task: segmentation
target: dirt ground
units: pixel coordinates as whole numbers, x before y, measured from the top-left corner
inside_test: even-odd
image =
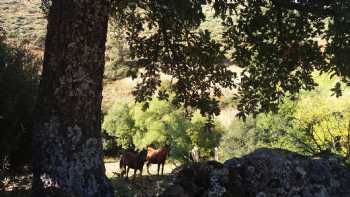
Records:
[[[119,160],[111,161],[105,163],[106,171],[107,176],[109,177],[116,191],[116,196],[121,197],[154,197],[159,196],[172,181],[172,177],[170,175],[171,171],[176,167],[174,164],[168,163],[164,166],[164,176],[157,176],[157,165],[153,164],[150,167],[150,175],[147,173],[146,164],[143,169],[143,174],[141,177],[138,170],[137,175],[134,179],[133,174],[133,170],[130,170],[129,175],[129,179],[125,179],[125,177],[120,177]]]
[[[113,159],[106,159],[105,162],[106,173],[108,177],[111,181],[115,189],[115,197],[155,197],[160,195],[164,190],[171,182],[172,178],[170,175],[171,171],[176,167],[174,164],[168,162],[164,167],[164,176],[157,176],[157,165],[153,164],[150,167],[150,175],[147,173],[146,164],[143,169],[143,174],[144,175],[140,176],[138,171],[135,179],[133,176],[133,170],[131,169],[129,173],[129,179],[125,179],[125,177],[120,177],[119,160]],[[31,183],[32,175],[29,173],[25,173],[23,174],[17,174],[10,177],[12,178],[5,180],[1,180],[6,182],[7,185],[4,191],[0,191],[0,197],[29,197],[31,193]]]
[[[115,176],[115,173],[118,174],[120,173],[119,164],[119,160],[110,160],[109,158],[109,160],[105,162],[106,173],[108,177],[112,177]],[[172,170],[176,167],[174,164],[167,162],[164,167],[164,173],[165,175],[170,174]],[[151,175],[157,175],[157,165],[155,164],[151,164],[150,167],[150,171]],[[147,175],[146,162],[143,169],[143,175]],[[129,177],[131,175],[133,175],[133,171],[134,170],[130,169],[129,173]],[[138,171],[137,173],[139,173]]]

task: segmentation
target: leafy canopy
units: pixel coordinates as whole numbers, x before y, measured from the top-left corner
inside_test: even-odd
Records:
[[[283,1],[273,0],[248,1],[242,0],[218,0],[213,3],[218,15],[223,18],[226,30],[223,34],[226,46],[234,52],[230,55],[236,64],[244,68],[238,94],[240,100],[238,108],[241,112],[240,116],[245,117],[246,112],[256,114],[263,111],[276,111],[281,99],[289,93],[293,95],[302,89],[307,90],[313,89],[316,85],[312,77],[313,70],[318,70],[341,76],[343,81],[348,83],[350,75],[349,58],[350,46],[350,2],[345,0],[334,1],[324,0],[302,0],[298,1],[290,0]],[[340,82],[333,89],[337,95],[341,95]]]
[[[161,83],[161,73],[169,76],[174,79],[171,87],[171,91],[175,92],[174,104],[178,104],[183,103],[185,107],[193,106],[199,109],[203,115],[213,115],[219,113],[219,106],[218,101],[214,98],[221,96],[221,87],[230,88],[234,87],[233,79],[235,75],[224,65],[225,55],[225,51],[221,44],[211,38],[210,32],[206,30],[199,31],[198,28],[205,18],[201,7],[206,4],[206,1],[196,1],[182,0],[176,1],[159,0],[155,1],[119,1],[116,6],[116,17],[121,25],[125,28],[126,36],[130,49],[131,56],[137,61],[137,66],[129,74],[134,77],[140,77],[142,81],[136,86],[135,95],[137,101],[149,101],[155,93],[160,99],[167,99],[170,93],[165,90],[159,90]]]
[[[311,76],[314,70],[340,76],[342,81],[346,84],[350,84],[349,54],[350,50],[350,1],[346,0],[333,1],[329,0],[255,0],[251,1],[243,0],[179,0],[175,1],[161,0],[122,0],[112,2],[112,14],[122,28],[129,46],[131,59],[137,63],[129,71],[130,76],[141,79],[134,92],[137,101],[150,101],[153,95],[157,95],[161,99],[166,99],[170,96],[167,91],[159,90],[162,73],[174,79],[171,88],[176,94],[174,104],[184,104],[185,108],[192,106],[200,109],[201,113],[207,115],[215,115],[219,113],[219,108],[217,98],[221,96],[221,88],[231,88],[238,87],[237,97],[239,101],[238,108],[241,112],[239,115],[244,118],[248,112],[255,114],[266,111],[276,111],[280,102],[287,95],[293,95],[301,90],[311,90],[317,85]],[[205,29],[197,30],[205,20],[203,9],[204,5],[212,7],[215,11],[216,17],[220,17],[223,22],[223,32],[220,41],[213,39],[211,33]],[[235,84],[236,74],[228,69],[224,63],[228,52],[230,53],[229,60],[243,68],[239,82]],[[332,89],[338,97],[342,94],[341,83],[337,83]],[[43,0],[44,7],[49,7],[50,0]]]
[[[135,91],[137,101],[148,100],[155,94],[160,98],[168,98],[168,93],[158,90],[160,83],[160,72],[175,78],[172,89],[176,94],[174,103],[183,103],[185,107],[192,106],[199,108],[203,114],[211,115],[220,113],[216,98],[221,95],[221,88],[233,88],[238,84],[238,93],[240,116],[244,118],[247,113],[255,114],[265,111],[276,111],[283,97],[297,93],[302,89],[311,90],[317,85],[311,75],[314,70],[318,70],[340,76],[343,81],[348,83],[350,71],[349,67],[350,35],[350,2],[343,0],[336,1],[322,0],[303,0],[299,1],[289,0],[285,1],[271,0],[248,1],[244,0],[209,0],[193,1],[185,0],[175,1],[159,0],[153,1],[136,0],[132,1],[117,1],[115,7],[115,15],[125,29],[132,56],[138,63],[131,75],[142,79]],[[197,29],[204,20],[202,5],[209,5],[215,10],[216,16],[222,18],[224,29],[221,42],[213,40],[209,31],[201,31]],[[223,62],[227,53],[231,53],[229,58],[237,65],[244,68],[239,84],[233,83],[236,78],[234,73],[227,69]],[[341,95],[340,82],[332,89],[337,95]],[[142,72],[136,72],[141,68]]]

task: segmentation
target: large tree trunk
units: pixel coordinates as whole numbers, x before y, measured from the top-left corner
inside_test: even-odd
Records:
[[[35,125],[33,135],[33,196],[52,196],[52,192],[57,196],[63,195],[84,197],[97,196],[113,196],[113,189],[105,174],[105,170],[102,155],[101,132],[101,116],[102,82],[104,66],[105,51],[109,6],[109,0],[53,0],[48,17],[48,28],[44,60],[44,64],[35,120]]]

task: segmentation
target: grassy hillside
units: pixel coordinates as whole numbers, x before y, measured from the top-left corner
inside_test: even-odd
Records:
[[[104,83],[103,90],[103,96],[102,109],[104,112],[108,111],[109,107],[111,107],[113,103],[120,100],[124,100],[132,102],[133,101],[132,90],[136,83],[129,78],[113,81],[106,80]]]
[[[46,21],[44,13],[40,10],[40,0],[29,0],[31,1],[23,0],[1,0],[0,5],[0,24],[6,30],[9,41],[23,42],[29,44],[33,50],[41,50],[44,46],[44,42],[46,31]]]
[[[20,44],[24,44],[34,53],[41,58],[43,54],[45,37],[46,33],[46,19],[44,13],[40,10],[41,0],[0,0],[0,26],[4,28],[7,33],[7,37],[9,42],[15,45]],[[117,99],[132,99],[131,95],[132,83],[129,79],[121,79],[123,80],[111,81],[106,81],[104,85],[103,100],[103,109],[107,108]],[[107,42],[107,54],[113,52],[113,47]],[[108,61],[110,58],[107,58]]]

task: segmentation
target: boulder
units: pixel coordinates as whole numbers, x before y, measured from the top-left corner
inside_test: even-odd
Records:
[[[189,163],[175,169],[172,173],[174,175],[175,179],[170,187],[166,189],[162,196],[165,197],[173,197],[206,196],[241,196],[240,186],[239,177],[227,168],[222,164],[218,162],[214,161],[208,161],[204,162],[199,162]]]
[[[224,164],[214,161],[210,161],[186,164],[174,170],[174,180],[172,185],[166,189],[162,196],[167,197],[174,196],[178,197],[183,196],[201,196],[264,197],[350,197],[350,169],[344,164],[340,158],[334,157],[308,157],[288,151],[279,149],[259,149],[254,152],[240,158],[233,158],[224,162]]]

